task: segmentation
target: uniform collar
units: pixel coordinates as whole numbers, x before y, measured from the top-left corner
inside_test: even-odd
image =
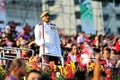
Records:
[[[50,23],[43,22],[44,25],[49,25]]]

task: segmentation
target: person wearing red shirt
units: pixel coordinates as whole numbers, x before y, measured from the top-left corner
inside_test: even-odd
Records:
[[[30,26],[26,23],[25,27],[23,29],[25,30],[25,34],[30,35],[28,34],[32,31],[31,30]]]
[[[116,43],[115,44],[116,51],[120,54],[120,38],[118,38]]]
[[[98,40],[98,36],[95,36],[95,37],[92,43],[94,44],[92,45],[98,46],[98,42],[99,42]]]
[[[77,59],[80,59],[80,56],[76,53],[78,53],[78,50],[76,49],[78,49],[76,45],[72,45],[72,49],[70,53],[69,55],[68,53],[67,62],[72,62],[70,61],[75,62],[80,61]]]

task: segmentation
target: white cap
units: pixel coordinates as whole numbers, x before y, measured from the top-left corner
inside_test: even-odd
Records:
[[[6,26],[5,28],[8,28],[10,31],[10,26]]]

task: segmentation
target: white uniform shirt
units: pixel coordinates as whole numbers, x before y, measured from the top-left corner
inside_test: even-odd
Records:
[[[59,37],[56,26],[52,24],[48,23],[50,24],[46,24],[44,21],[43,25],[44,23],[44,37],[45,43],[44,41],[45,49],[45,53],[43,54],[47,54],[47,53],[51,55],[57,56],[61,56],[61,52],[60,43]],[[42,37],[42,24],[37,24],[35,27],[35,31],[34,29],[35,35],[35,42],[39,47],[40,45],[40,55],[39,55],[40,57],[43,53],[43,48],[42,43],[43,45],[42,40],[43,40]]]

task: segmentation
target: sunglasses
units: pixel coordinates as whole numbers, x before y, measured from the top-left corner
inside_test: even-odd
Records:
[[[45,16],[48,17],[46,16],[51,16],[47,13]]]

